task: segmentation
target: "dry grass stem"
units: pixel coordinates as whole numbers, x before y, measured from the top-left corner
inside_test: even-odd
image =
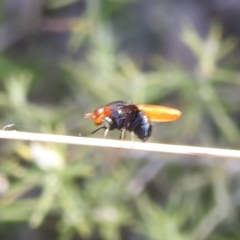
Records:
[[[163,144],[155,143],[147,143],[137,142],[125,141],[97,138],[91,138],[71,136],[56,135],[50,134],[35,133],[12,131],[8,131],[0,130],[0,138],[5,139],[11,139],[28,141],[32,141],[49,142],[66,144],[81,145],[116,148],[129,149],[148,151],[169,153],[182,154],[207,156],[218,157],[240,158],[240,151],[236,150],[224,149],[213,148],[199,147],[188,146],[176,145]]]

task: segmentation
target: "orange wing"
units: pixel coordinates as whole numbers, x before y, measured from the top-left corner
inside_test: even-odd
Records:
[[[152,105],[142,104],[136,104],[136,105],[140,111],[141,111],[148,116],[151,121],[161,122],[165,122],[177,120],[181,116],[181,112],[180,111],[176,109],[163,106]]]

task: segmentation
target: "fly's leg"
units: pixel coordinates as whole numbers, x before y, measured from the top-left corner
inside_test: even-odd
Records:
[[[105,127],[101,127],[97,129],[90,133],[90,134],[94,134],[95,133],[101,129],[107,129]]]
[[[126,129],[124,127],[121,131],[120,140],[122,140],[122,142],[125,138],[126,133]]]
[[[131,139],[133,143],[135,141],[134,136],[134,132],[132,130],[131,135]]]
[[[103,137],[104,139],[107,135],[109,131],[109,127],[108,129],[107,127],[104,133]]]
[[[78,135],[83,137],[91,135],[102,129],[107,129],[104,127],[105,126],[101,127],[95,130],[90,133],[86,134],[80,134]]]

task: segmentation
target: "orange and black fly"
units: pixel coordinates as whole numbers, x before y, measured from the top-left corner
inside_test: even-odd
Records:
[[[94,112],[85,114],[85,118],[92,118],[93,122],[97,125],[103,124],[104,125],[91,133],[94,133],[101,129],[106,129],[104,135],[105,137],[109,130],[117,129],[121,131],[120,139],[124,139],[126,130],[135,133],[141,140],[145,141],[151,136],[152,130],[152,121],[159,122],[164,122],[175,121],[181,116],[181,112],[179,110],[163,106],[143,104],[133,104],[126,101],[115,101],[104,106],[97,108]]]

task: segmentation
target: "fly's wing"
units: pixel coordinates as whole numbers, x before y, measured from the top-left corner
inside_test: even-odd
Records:
[[[181,113],[180,111],[176,109],[163,106],[152,105],[144,104],[136,104],[136,105],[140,111],[141,111],[146,115],[148,116],[151,121],[159,122],[163,122],[174,121],[181,117]]]
[[[106,116],[119,117],[123,119],[125,118],[127,114],[134,111],[138,111],[138,107],[135,105],[125,101],[115,101],[105,106],[104,111]]]

